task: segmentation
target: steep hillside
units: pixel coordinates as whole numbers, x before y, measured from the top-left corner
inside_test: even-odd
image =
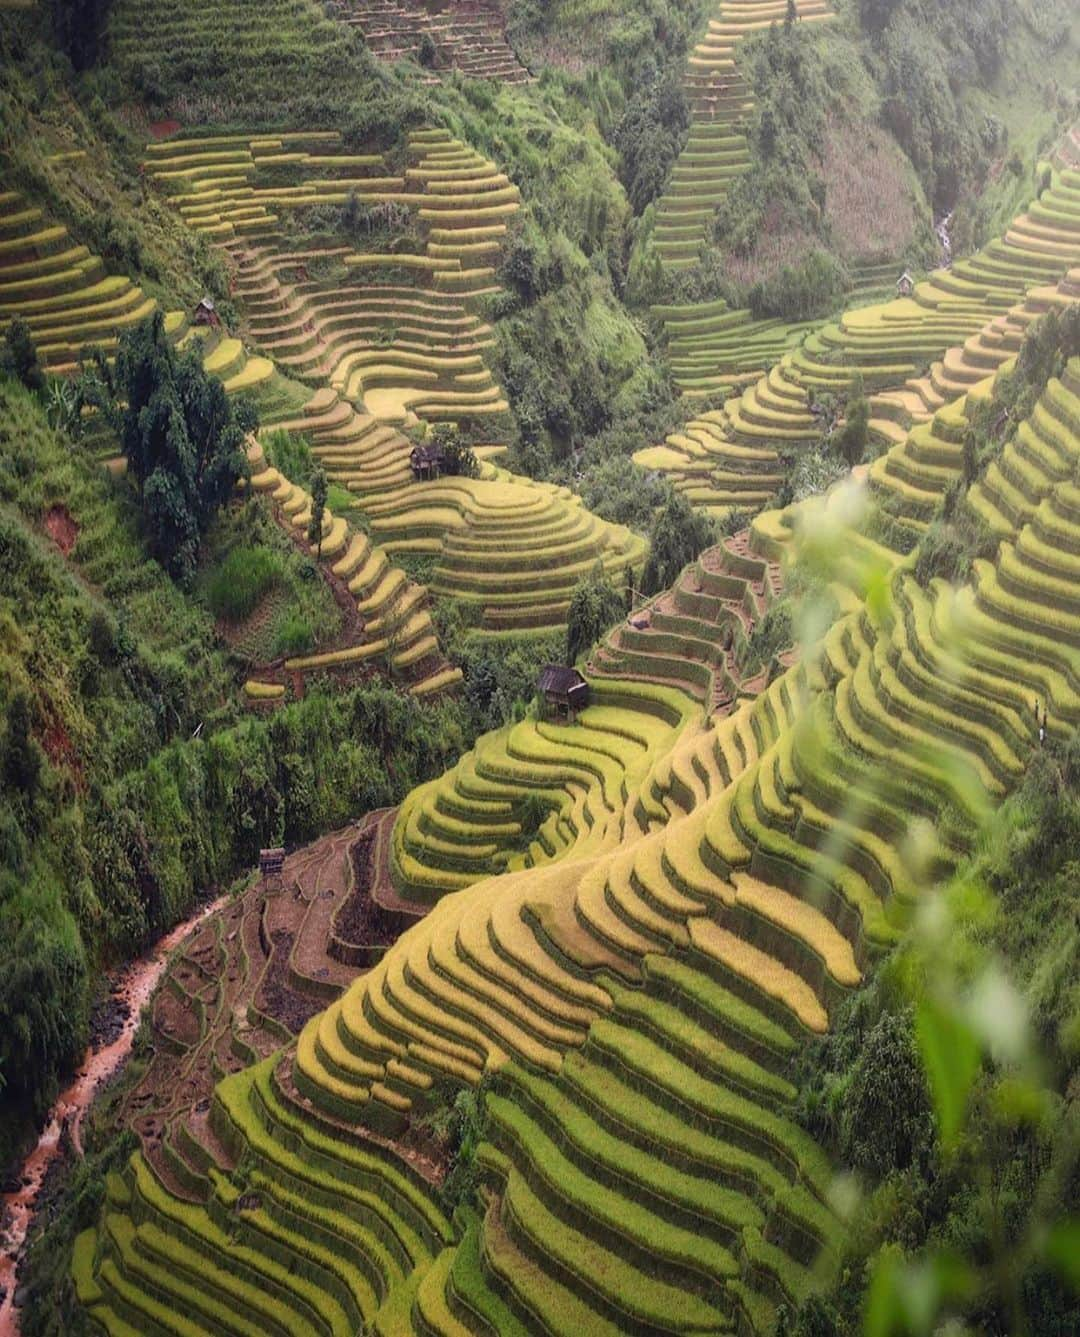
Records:
[[[937,367],[954,366],[963,343],[1034,291],[1055,286],[1080,259],[1080,213],[1077,209],[1077,172],[1067,168],[1048,172],[1046,187],[998,240],[916,285],[911,296],[852,310],[806,335],[792,334],[793,346],[759,376],[743,345],[727,340],[727,329],[746,325],[721,308],[696,337],[704,364],[734,392],[721,408],[695,419],[663,445],[634,456],[640,467],[666,472],[694,503],[721,515],[758,507],[777,494],[793,461],[822,442],[825,428],[816,402],[827,394],[845,400],[865,390],[873,392],[871,428],[879,440],[902,441],[911,422],[922,421],[965,388],[964,380],[944,381]],[[693,325],[694,307],[671,312],[672,323]],[[775,331],[769,331],[773,358],[778,351]],[[692,381],[687,392],[701,391]],[[738,393],[739,381],[750,382]]]
[[[580,841],[549,867],[511,872],[448,896],[285,1052],[218,1086],[200,1153],[206,1178],[181,1198],[165,1189],[140,1156],[112,1185],[100,1232],[80,1238],[75,1260],[80,1295],[107,1330],[152,1321],[166,1296],[200,1331],[265,1316],[268,1292],[287,1330],[468,1330],[727,1331],[736,1323],[769,1332],[778,1304],[798,1306],[834,1275],[846,1235],[830,1204],[828,1159],[790,1117],[797,1094],[786,1058],[825,1031],[846,994],[901,937],[914,907],[962,865],[988,812],[1020,784],[1039,742],[1033,699],[1046,703],[1050,737],[1067,737],[1078,717],[1066,645],[1050,659],[1030,655],[1068,621],[1055,584],[1070,559],[1044,522],[1022,609],[1002,589],[1019,552],[1035,541],[1020,518],[955,598],[979,609],[978,629],[956,638],[947,587],[926,588],[911,568],[804,508],[793,513],[816,542],[848,547],[834,577],[857,590],[873,578],[885,598],[848,596],[846,609],[766,691],[670,752],[671,766],[655,773],[652,831],[629,819],[639,799],[624,791],[627,819],[609,848]],[[440,1197],[385,1146],[453,1089],[480,1082],[483,1114],[474,1162],[482,1196],[449,1179]],[[1069,529],[1077,435],[1070,427],[1054,443],[1065,468],[1031,482],[1062,540]],[[1075,423],[1080,367],[1075,359],[1035,406]],[[778,523],[754,529],[756,545],[775,548]]]
[[[85,1046],[104,971],[135,956],[211,891],[234,887],[165,964],[130,1063],[69,1137],[1,1325],[38,1334],[649,1334],[874,1337],[1077,1331],[1078,1007],[1075,851],[1080,831],[1080,491],[1080,182],[1074,10],[1062,0],[630,0],[329,0],[114,0],[0,10],[0,901],[0,1155],[11,1164]]]

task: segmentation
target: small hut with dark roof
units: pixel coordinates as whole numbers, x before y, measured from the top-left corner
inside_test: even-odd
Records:
[[[549,664],[542,669],[538,681],[538,690],[541,700],[542,716],[547,719],[561,719],[573,722],[579,712],[589,705],[589,684],[578,670],[566,666]]]
[[[897,281],[896,288],[898,296],[904,298],[908,298],[912,296],[915,286],[915,280],[909,271],[905,271]]]
[[[436,479],[441,475],[444,462],[444,450],[441,444],[414,445],[410,455],[410,464],[414,477],[418,481]]]
[[[207,295],[200,300],[195,309],[193,315],[195,326],[210,326],[216,328],[220,326],[220,320],[213,299]]]

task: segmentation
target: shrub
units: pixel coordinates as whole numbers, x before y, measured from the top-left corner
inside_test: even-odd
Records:
[[[308,488],[312,478],[315,463],[307,439],[277,427],[263,438],[263,443],[269,462],[292,482],[301,487]]]
[[[6,784],[31,799],[37,791],[42,768],[42,753],[33,736],[33,704],[28,694],[20,691],[7,702],[4,734],[0,751],[0,767]]]
[[[601,566],[598,562],[591,574],[578,582],[572,594],[567,619],[566,661],[572,665],[598,641],[605,632],[625,616],[625,606],[621,594],[608,580]]]
[[[850,284],[849,276],[843,264],[827,251],[816,247],[799,265],[782,267],[776,274],[753,285],[748,296],[750,308],[755,318],[776,317],[789,321],[809,320],[827,314],[839,307]]]
[[[434,41],[428,32],[424,32],[421,36],[417,51],[417,59],[419,64],[426,68],[434,68],[437,58],[437,49]]]
[[[934,522],[924,536],[919,546],[915,572],[916,579],[925,587],[935,578],[941,578],[951,583],[961,582],[966,579],[975,558],[994,559],[999,541],[987,527],[962,507],[957,507],[951,519],[942,518]]]
[[[315,648],[315,639],[311,626],[303,616],[290,610],[282,616],[275,627],[275,656],[289,656],[307,654]]]
[[[749,676],[771,664],[777,654],[791,646],[794,641],[794,630],[791,601],[786,599],[769,607],[764,617],[757,621],[738,654],[739,669],[743,675]]]
[[[266,547],[233,549],[213,574],[208,584],[207,601],[212,612],[218,617],[231,622],[239,622],[250,616],[265,596],[281,582],[284,567],[279,555]]]
[[[684,497],[672,491],[667,500],[655,517],[649,533],[650,552],[642,574],[642,591],[647,594],[656,594],[674,584],[682,570],[715,540],[715,532],[711,523],[706,517],[694,511]]]
[[[16,317],[9,324],[5,333],[4,347],[0,357],[0,369],[12,375],[31,391],[38,392],[44,390],[45,378],[29,326],[21,317]]]
[[[831,444],[848,466],[853,468],[862,461],[869,439],[870,406],[864,392],[861,373],[856,380],[846,406],[844,424],[834,436]]]

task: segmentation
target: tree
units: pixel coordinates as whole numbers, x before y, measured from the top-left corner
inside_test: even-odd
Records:
[[[715,540],[713,527],[706,517],[695,512],[682,495],[672,492],[655,517],[650,532],[650,551],[642,576],[642,590],[647,594],[654,594],[673,585],[682,570]]]
[[[862,461],[869,438],[870,405],[864,394],[862,375],[856,375],[846,407],[844,424],[837,434],[835,440],[836,449],[848,465],[853,468]]]
[[[0,367],[16,378],[30,391],[39,392],[45,389],[45,378],[29,325],[22,317],[15,317],[8,326],[5,335],[3,352],[0,356]]]
[[[446,475],[473,478],[480,477],[480,462],[473,449],[465,445],[462,441],[457,427],[448,423],[435,425],[430,434],[430,443],[442,451],[442,470]]]
[[[787,0],[787,5],[785,19],[785,28],[786,26],[789,30],[799,17],[796,0]]]
[[[623,619],[626,610],[619,592],[608,580],[601,563],[597,562],[591,573],[578,582],[573,591],[567,615],[567,638],[566,661],[571,665],[597,642],[608,629]]]
[[[870,1030],[853,1067],[841,1114],[840,1135],[841,1152],[847,1164],[877,1180],[927,1158],[934,1137],[930,1098],[914,1037],[911,1013],[884,1013]]]
[[[429,33],[424,32],[421,36],[417,51],[417,59],[419,64],[426,68],[434,68],[437,61],[437,48],[433,39]]]
[[[53,0],[52,15],[54,36],[58,46],[66,53],[76,71],[86,70],[96,63],[100,54],[101,38],[109,6],[109,0]]]
[[[158,312],[121,337],[114,368],[97,352],[84,368],[79,384],[80,400],[95,407],[120,437],[130,476],[138,490],[151,545],[176,580],[188,581],[194,574],[200,542],[221,506],[230,498],[246,467],[244,440],[258,425],[254,409],[247,401],[230,401],[221,383],[205,371],[197,347],[178,354],[166,338],[162,313]]]
[[[324,468],[318,464],[313,471],[311,483],[311,494],[312,498],[311,515],[307,532],[308,542],[316,546],[318,559],[321,560],[321,553],[328,486],[327,478]]]
[[[6,725],[3,739],[0,770],[6,785],[32,799],[37,791],[42,767],[42,754],[32,734],[33,716],[33,705],[29,696],[20,690],[8,702],[6,713]]]

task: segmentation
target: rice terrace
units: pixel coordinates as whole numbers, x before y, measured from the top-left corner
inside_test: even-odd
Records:
[[[1076,1337],[1080,1332],[1080,7],[1070,0],[0,0],[0,1337],[707,1337]]]

